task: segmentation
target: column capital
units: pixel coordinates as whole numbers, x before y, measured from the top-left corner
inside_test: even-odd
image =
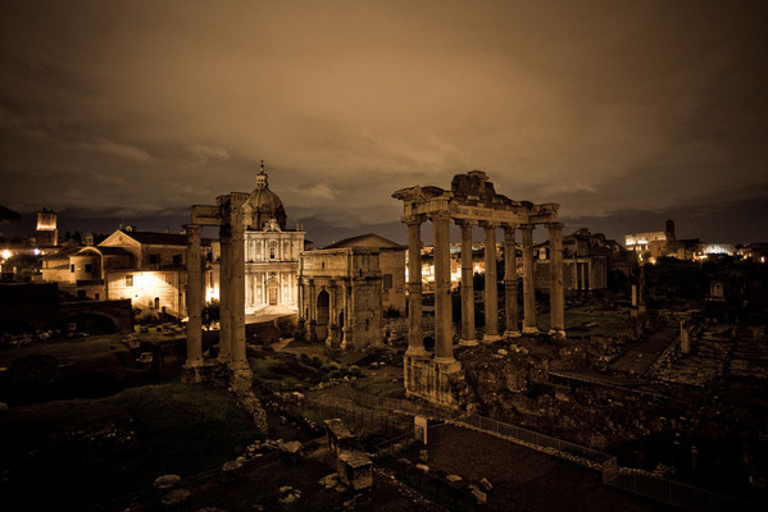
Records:
[[[425,216],[421,214],[417,214],[402,218],[402,222],[410,226],[411,225],[419,225],[423,223],[425,219]]]
[[[432,221],[439,220],[450,220],[451,216],[449,211],[445,210],[446,211],[439,211],[430,213],[429,216],[430,217]]]
[[[460,227],[465,228],[471,228],[475,223],[474,221],[467,219],[452,219],[454,220],[454,224]]]
[[[189,224],[184,224],[183,226],[185,229],[187,233],[193,232],[196,231],[201,231],[203,227],[199,224],[191,223]]]
[[[499,227],[499,223],[490,221],[483,220],[478,222],[479,226],[484,228],[487,229],[494,229],[498,227]]]
[[[518,225],[518,228],[522,230],[526,231],[530,230],[531,232],[536,226],[536,225],[532,223],[523,223]]]
[[[518,225],[516,224],[506,223],[502,223],[501,226],[503,229],[505,233],[511,232],[512,234],[516,230]]]

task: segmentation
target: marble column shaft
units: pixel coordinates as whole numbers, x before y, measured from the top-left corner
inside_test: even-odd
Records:
[[[486,342],[493,342],[499,340],[498,317],[498,282],[497,269],[496,246],[496,225],[489,223],[480,223],[485,230],[485,290],[484,294],[485,310],[485,332],[483,340]]]
[[[219,262],[220,272],[220,319],[219,342],[219,351],[218,360],[220,363],[229,364],[232,359],[232,305],[231,266],[230,262],[232,247],[231,242],[232,236],[231,231],[231,227],[228,223],[221,226],[219,231],[220,247],[220,258]]]
[[[504,256],[505,266],[504,270],[505,306],[505,336],[520,336],[519,325],[518,284],[517,269],[515,231],[515,227],[511,225],[504,225]]]
[[[461,237],[462,241],[461,248],[461,312],[462,316],[461,323],[462,330],[460,344],[464,346],[472,346],[477,345],[475,325],[474,297],[473,268],[472,241],[472,224],[467,221],[460,221],[456,223],[461,227]]]
[[[232,331],[232,355],[233,365],[240,367],[247,366],[245,339],[245,289],[244,274],[245,264],[244,241],[244,222],[242,206],[244,202],[243,198],[236,198],[232,197],[230,205],[230,220],[232,228],[230,259],[230,285],[232,289],[231,297]]]
[[[202,332],[203,284],[201,234],[202,226],[194,224],[189,224],[185,226],[187,236],[186,263],[188,277],[186,297],[188,319],[187,328],[187,352],[186,367],[191,368],[203,365],[202,354]]]
[[[423,343],[422,316],[422,277],[421,254],[421,231],[422,217],[416,217],[407,220],[408,230],[408,272],[409,280],[408,284],[409,332],[409,343],[406,355],[422,355],[426,353]]]
[[[562,236],[563,223],[548,223],[549,230],[550,268],[550,303],[551,333],[560,336],[565,336],[564,307],[563,259]]]
[[[537,327],[535,295],[534,267],[533,250],[533,224],[522,224],[518,227],[522,230],[523,256],[523,274],[524,308],[523,334],[535,334],[539,332]]]
[[[450,279],[450,217],[448,212],[433,214],[435,275],[435,362],[442,364],[449,364],[454,362],[453,353],[453,343],[452,312],[450,290],[451,283]]]

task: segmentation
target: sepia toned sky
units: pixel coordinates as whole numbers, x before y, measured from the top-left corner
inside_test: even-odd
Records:
[[[253,189],[260,158],[265,160],[271,187],[285,203],[290,225],[300,222],[318,244],[373,230],[403,242],[402,205],[390,196],[395,189],[419,184],[448,187],[453,174],[484,169],[499,192],[515,199],[560,203],[566,231],[584,226],[622,240],[627,232],[661,230],[665,217],[675,218],[679,235],[715,242],[768,241],[768,17],[764,2],[683,0],[525,1],[189,1],[6,1],[0,4],[0,204],[24,214],[46,207],[59,211],[65,228],[108,232],[122,220],[145,229],[180,228],[192,204],[212,204],[218,194]]]

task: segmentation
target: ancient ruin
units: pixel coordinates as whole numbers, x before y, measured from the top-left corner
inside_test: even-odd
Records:
[[[416,186],[396,191],[392,196],[404,202],[404,214],[402,221],[408,225],[409,284],[409,343],[405,358],[405,386],[409,394],[449,405],[456,405],[453,390],[461,379],[461,365],[453,356],[453,324],[450,293],[450,221],[461,227],[462,250],[461,319],[460,345],[468,346],[477,345],[474,311],[471,252],[473,226],[477,225],[484,229],[486,248],[496,246],[496,229],[500,227],[504,232],[505,261],[504,280],[506,321],[503,336],[512,337],[539,333],[536,320],[533,249],[533,231],[536,225],[544,225],[549,229],[551,260],[551,327],[549,334],[565,338],[562,251],[562,224],[557,221],[558,204],[551,203],[536,205],[527,201],[516,201],[497,193],[484,171],[475,171],[454,176],[450,191],[432,186]],[[435,356],[430,357],[424,347],[422,330],[421,225],[428,220],[433,222],[435,262]],[[490,343],[500,340],[495,250],[485,250],[485,331],[482,341]],[[522,232],[523,252],[523,330],[518,326],[518,282],[515,264],[515,233],[518,228]]]
[[[202,323],[203,291],[201,238],[202,226],[218,226],[221,246],[220,315],[220,325],[218,362],[229,370],[229,379],[235,389],[251,389],[251,372],[246,358],[245,341],[245,257],[243,206],[249,197],[247,193],[232,192],[218,197],[216,206],[195,205],[192,209],[192,223],[185,226],[188,238],[187,254],[188,280],[187,299],[189,318],[187,329],[187,360],[185,366],[185,379],[189,382],[199,382],[201,378],[201,369],[204,364],[202,354]]]

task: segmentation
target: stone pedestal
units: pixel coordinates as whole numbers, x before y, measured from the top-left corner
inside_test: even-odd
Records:
[[[450,407],[460,407],[466,400],[467,386],[464,380],[464,373],[459,362],[455,360],[451,363],[441,364],[427,357],[412,357],[406,356],[404,363],[404,381],[407,395],[421,398],[430,402]]]

